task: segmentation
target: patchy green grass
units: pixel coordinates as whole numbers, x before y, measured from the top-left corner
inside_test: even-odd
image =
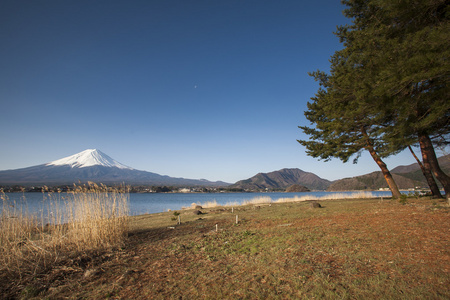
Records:
[[[54,266],[60,276],[56,280],[48,274],[43,274],[29,281],[21,293],[29,298],[47,298],[176,299],[297,299],[301,298],[342,299],[449,299],[450,295],[449,207],[435,200],[421,199],[409,199],[405,205],[393,200],[335,200],[321,201],[322,208],[312,209],[309,202],[259,204],[235,207],[215,207],[203,210],[203,215],[194,215],[191,210],[180,210],[181,225],[173,219],[173,212],[136,216],[131,219],[129,240],[124,247],[100,253],[81,263],[75,259],[76,265]],[[236,214],[239,221],[236,225]]]

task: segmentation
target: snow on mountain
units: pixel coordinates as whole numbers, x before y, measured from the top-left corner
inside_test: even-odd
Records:
[[[61,166],[68,165],[74,168],[81,168],[95,166],[116,167],[122,169],[126,169],[133,170],[133,169],[118,162],[102,152],[96,149],[88,149],[79,153],[57,160],[53,161],[45,165],[48,166]]]
[[[176,178],[146,171],[137,170],[126,166],[116,161],[107,155],[96,149],[89,149],[78,153],[46,164],[38,165],[20,169],[0,171],[0,186],[5,185],[64,185],[76,183],[94,182],[106,184],[114,184],[166,186],[225,186],[229,184],[222,182],[212,182],[204,180]]]

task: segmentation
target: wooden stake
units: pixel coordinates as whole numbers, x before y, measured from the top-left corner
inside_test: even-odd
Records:
[[[236,215],[236,224],[238,224],[238,215]]]
[[[216,233],[218,230],[218,224],[214,225],[216,226]]]
[[[178,223],[180,226],[181,222],[181,217],[179,214],[178,219]]]

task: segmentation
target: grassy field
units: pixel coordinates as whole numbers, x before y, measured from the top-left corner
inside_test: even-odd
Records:
[[[410,198],[403,204],[393,200],[335,200],[319,201],[323,208],[312,208],[310,202],[253,204],[231,208],[215,207],[202,209],[203,215],[194,215],[193,209],[137,216],[130,219],[128,239],[120,246],[83,251],[59,260],[44,272],[12,281],[2,276],[0,293],[4,298],[43,299],[106,299],[315,299],[450,299],[450,293],[450,210],[444,201]],[[178,212],[181,220],[178,225]]]

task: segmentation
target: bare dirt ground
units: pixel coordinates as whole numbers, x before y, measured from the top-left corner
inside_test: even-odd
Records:
[[[238,207],[232,213],[230,208],[204,209],[202,215],[194,215],[190,209],[181,211],[181,225],[174,221],[172,212],[139,216],[132,218],[128,240],[121,247],[76,254],[62,258],[41,274],[24,274],[17,278],[0,277],[2,299],[242,299],[297,299],[301,298],[358,299],[450,299],[450,283],[450,208],[442,201],[423,199],[409,199],[405,206],[394,200],[362,200],[322,201],[322,208],[313,208],[305,202]],[[240,221],[236,225],[236,214]]]

